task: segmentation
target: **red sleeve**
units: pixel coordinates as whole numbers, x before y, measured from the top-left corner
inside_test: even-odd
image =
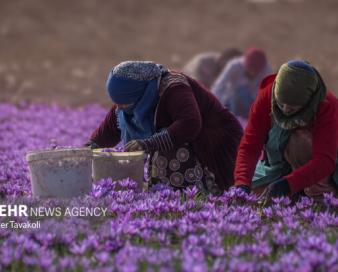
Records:
[[[258,93],[258,95],[250,110],[248,123],[240,143],[237,155],[234,175],[235,179],[235,186],[244,185],[251,187],[252,180],[257,163],[264,145],[267,139],[269,131],[271,127],[271,119],[270,115],[271,109],[271,88],[274,77],[272,76],[263,81]]]
[[[184,84],[175,84],[177,85],[172,85],[165,91],[163,95],[163,99],[165,99],[165,104],[166,110],[170,117],[172,121],[171,125],[167,129],[172,141],[175,146],[179,146],[187,142],[192,142],[199,134],[202,128],[202,120],[200,111],[198,105],[191,87]]]
[[[338,148],[337,149],[338,129],[338,108],[337,99],[332,96],[331,97],[330,101],[326,100],[323,101],[319,109],[313,129],[313,137],[312,158],[308,163],[294,171],[285,177],[287,179],[292,192],[298,192],[314,184],[320,180],[331,175],[335,171]]]
[[[116,107],[117,106],[113,106],[106,116],[105,118],[100,125],[92,134],[90,140],[94,141],[97,144],[101,147],[112,147],[119,143],[121,139],[121,133],[118,127],[117,122],[117,117],[115,113]]]

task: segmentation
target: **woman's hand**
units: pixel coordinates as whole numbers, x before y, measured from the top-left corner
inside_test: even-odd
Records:
[[[267,187],[260,197],[261,198],[263,199],[264,198],[268,199],[273,198],[287,196],[290,192],[290,188],[286,179],[280,179],[268,185]]]
[[[239,185],[235,187],[237,188],[246,193],[246,194],[250,194],[251,190],[249,186],[245,185]]]
[[[93,141],[89,140],[91,141],[89,141],[83,146],[86,147],[90,147],[92,149],[96,149],[101,147]]]
[[[142,140],[132,140],[128,142],[124,147],[124,151],[128,152],[139,151],[145,151],[145,145]]]

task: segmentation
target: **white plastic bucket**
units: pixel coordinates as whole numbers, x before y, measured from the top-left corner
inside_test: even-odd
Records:
[[[144,188],[143,184],[144,174],[144,162],[146,155],[143,151],[131,152],[104,152],[103,149],[93,149],[93,180],[96,181],[105,178],[110,178],[114,181],[121,180],[121,179],[130,178],[138,183],[138,190]]]
[[[26,159],[29,165],[31,180],[32,192],[34,196],[45,197],[51,197],[68,198],[82,195],[90,192],[92,184],[92,151],[88,148],[77,148],[73,149],[62,149],[39,151],[31,151],[26,155]]]

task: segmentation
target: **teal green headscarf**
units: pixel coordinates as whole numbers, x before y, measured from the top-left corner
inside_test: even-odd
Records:
[[[326,87],[318,71],[307,62],[298,60],[294,60],[284,64],[280,67],[273,86],[272,103],[272,115],[276,123],[281,127],[285,129],[293,129],[299,127],[303,127],[309,124],[314,117],[320,103],[326,96]],[[303,106],[300,110],[291,115],[285,115],[277,105],[277,101],[282,104],[286,104],[292,106]]]

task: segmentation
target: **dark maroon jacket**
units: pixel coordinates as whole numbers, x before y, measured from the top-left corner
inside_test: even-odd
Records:
[[[225,189],[233,184],[233,172],[237,150],[242,134],[242,129],[237,119],[225,108],[220,103],[215,96],[214,96],[195,80],[182,74],[175,73],[171,73],[161,81],[160,88],[160,97],[155,114],[155,123],[156,131],[166,127],[172,140],[174,147],[178,147],[187,142],[191,143],[194,151],[201,164],[215,174],[216,180],[221,189]],[[116,107],[113,106],[97,130],[95,130],[90,139],[102,147],[110,147],[115,145],[120,142],[120,131],[117,126],[117,119],[115,113]]]

